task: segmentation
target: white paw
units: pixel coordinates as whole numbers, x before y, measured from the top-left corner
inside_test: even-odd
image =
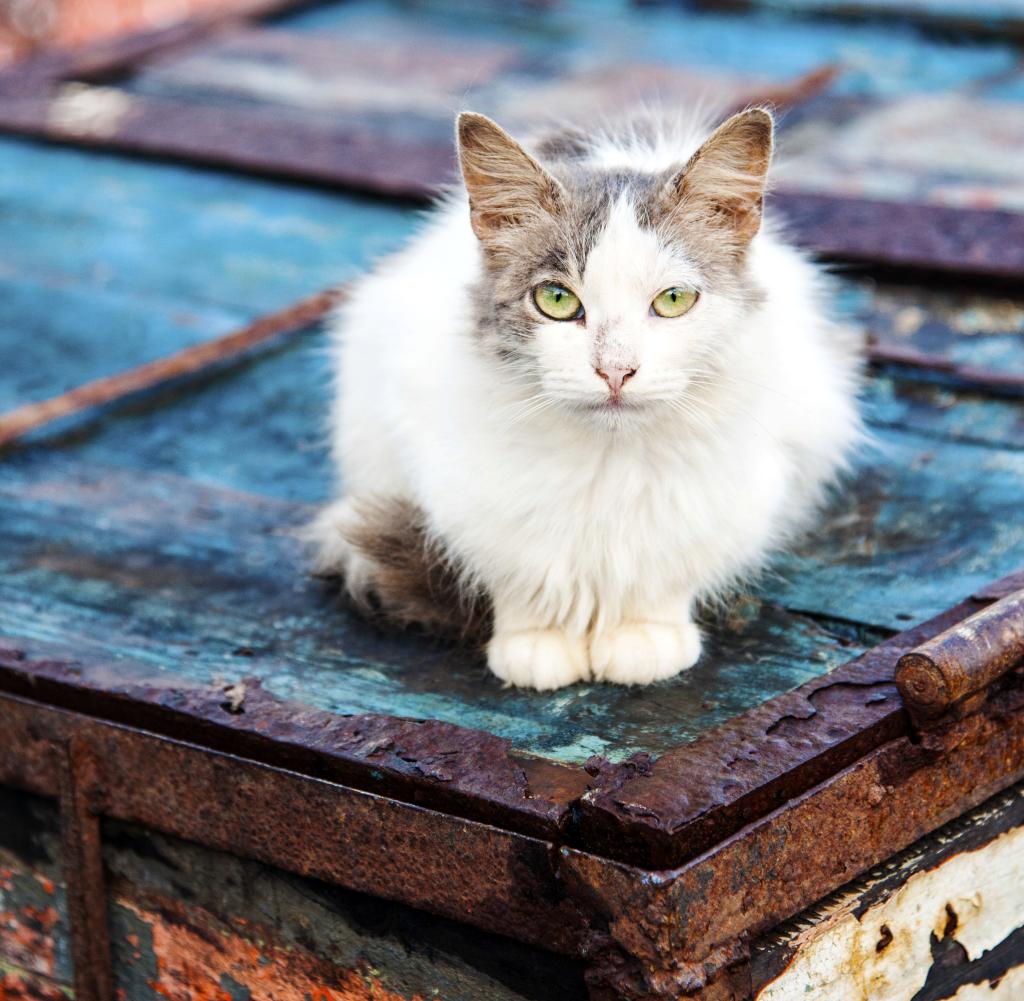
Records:
[[[594,680],[624,684],[646,684],[671,677],[692,666],[698,661],[701,653],[701,639],[699,629],[691,622],[677,625],[651,622],[640,622],[623,625],[593,637],[590,646],[590,662]]]
[[[547,691],[590,679],[585,640],[551,629],[497,632],[489,642],[487,649],[488,664],[494,674],[509,685]]]

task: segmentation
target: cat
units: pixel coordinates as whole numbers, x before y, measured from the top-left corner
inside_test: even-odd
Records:
[[[698,661],[702,644],[693,608],[762,566],[767,556],[805,527],[861,436],[857,402],[859,358],[852,336],[829,317],[822,272],[761,221],[775,126],[770,111],[753,107],[728,119],[711,133],[697,122],[644,113],[622,129],[552,132],[522,146],[489,118],[466,112],[457,121],[457,146],[464,186],[445,197],[420,235],[356,285],[334,321],[332,347],[337,377],[332,433],[342,493],[312,525],[319,571],[341,573],[354,601],[399,620],[451,626],[486,611],[488,667],[506,684],[548,691],[586,680],[640,685],[671,677]]]

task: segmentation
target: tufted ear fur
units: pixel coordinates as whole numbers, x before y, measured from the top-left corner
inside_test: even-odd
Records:
[[[684,217],[687,223],[702,222],[713,227],[732,239],[738,251],[744,249],[761,227],[764,189],[773,146],[773,118],[766,110],[752,109],[735,115],[722,124],[681,169],[669,177],[663,196],[670,214]]]
[[[502,230],[529,222],[543,212],[550,214],[557,212],[562,202],[561,185],[510,136],[489,118],[475,113],[465,112],[460,114],[457,123],[458,155],[463,176],[470,200],[472,226],[479,239],[485,242],[500,237]]]

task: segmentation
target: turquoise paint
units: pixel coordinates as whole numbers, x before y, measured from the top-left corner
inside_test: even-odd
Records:
[[[0,358],[0,408],[37,399],[225,332],[261,314],[353,277],[403,240],[416,224],[417,211],[355,196],[301,189],[215,171],[142,161],[0,138]]]
[[[883,376],[873,379],[867,390],[865,414],[870,423],[879,428],[899,428],[916,431],[933,438],[1020,450],[1024,450],[1024,399],[1004,399],[992,398],[946,386]]]
[[[840,494],[820,527],[794,552],[775,561],[775,576],[765,588],[765,593],[786,607],[895,629],[931,617],[988,582],[1024,567],[1024,452],[957,443],[901,430],[874,428],[872,442],[858,469],[853,488]]]
[[[804,73],[827,62],[837,64],[843,72],[835,87],[836,93],[890,96],[916,91],[936,91],[965,86],[1010,71],[1017,59],[1012,45],[996,42],[963,46],[931,39],[905,23],[853,24],[759,12],[741,17],[694,12],[678,4],[636,6],[628,3],[561,3],[540,17],[532,10],[511,5],[468,5],[458,2],[424,4],[369,0],[353,0],[342,3],[324,4],[278,19],[277,23],[288,30],[354,33],[371,45],[381,37],[401,37],[430,32],[517,44],[532,57],[564,67],[648,60],[779,80]]]
[[[108,684],[161,678],[208,685],[218,677],[259,676],[270,692],[306,705],[345,714],[368,712],[444,720],[506,736],[519,750],[578,763],[597,753],[619,760],[639,750],[658,754],[849,659],[862,649],[857,643],[773,606],[749,600],[712,625],[708,655],[697,668],[677,680],[637,691],[615,686],[579,686],[549,695],[505,689],[487,671],[480,653],[406,633],[379,631],[343,607],[330,587],[308,577],[302,551],[289,529],[308,518],[312,509],[222,488],[211,488],[168,474],[82,462],[65,453],[39,450],[9,457],[0,486],[0,631],[33,655],[61,655],[112,668]]]
[[[846,620],[867,628],[846,633],[756,602],[710,624],[710,654],[696,670],[671,683],[638,692],[592,685],[550,695],[503,691],[487,673],[480,655],[413,636],[379,632],[340,607],[322,585],[307,579],[302,551],[289,534],[331,490],[331,470],[323,444],[322,419],[329,396],[323,334],[312,330],[243,367],[111,410],[59,441],[60,450],[34,449],[8,458],[1,494],[0,632],[15,633],[41,651],[70,648],[78,658],[116,662],[119,675],[183,674],[191,683],[255,673],[278,696],[339,713],[371,712],[440,719],[497,732],[523,751],[578,762],[597,752],[618,760],[636,751],[659,753],[842,663],[886,631],[926,618],[987,582],[1024,564],[1024,528],[1019,514],[1024,474],[1024,452],[1016,450],[1020,404],[954,395],[951,404],[940,390],[874,378],[868,388],[868,413],[878,439],[814,539],[778,564],[762,585],[763,596],[825,621]],[[869,312],[895,292],[846,287],[840,299],[853,314]],[[234,655],[241,646],[257,651],[251,659]]]

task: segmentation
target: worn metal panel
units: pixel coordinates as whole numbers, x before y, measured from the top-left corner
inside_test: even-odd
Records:
[[[0,138],[0,357],[0,409],[42,398],[232,329],[249,319],[352,276],[412,231],[413,210],[350,196],[309,191],[197,169],[132,161]]]
[[[115,975],[121,992],[134,1001],[169,997],[189,1001],[193,998],[274,998],[299,1000],[308,995],[328,1001],[436,999],[442,1001],[574,1001],[585,998],[581,969],[572,959],[554,956],[403,907],[137,828],[111,823],[105,831]]]
[[[1014,999],[1024,971],[1024,899],[1018,891],[1024,880],[1024,791],[1018,786],[943,828],[826,899],[755,944],[751,963],[757,1001],[803,998],[809,992],[822,1001],[850,1001],[883,997],[896,1001],[937,1001],[948,998],[984,997]]]
[[[893,741],[679,869],[652,873],[618,862],[347,789],[332,782],[255,763],[4,695],[0,700],[12,743],[0,761],[2,779],[45,791],[56,783],[39,751],[70,741],[88,749],[97,766],[95,802],[105,813],[365,891],[401,900],[554,949],[589,957],[588,980],[595,1000],[669,1001],[714,985],[708,996],[738,1001],[742,995],[722,989],[743,983],[744,935],[759,933],[810,904],[823,890],[841,883],[1020,778],[1022,738],[1020,689],[994,692],[980,714],[964,720],[936,742]],[[335,825],[324,834],[324,817]]]
[[[0,997],[6,1001],[59,1001],[73,997],[71,956],[66,891],[63,875],[58,812],[53,801],[0,787]]]
[[[791,128],[784,137],[782,157],[774,169],[778,188],[874,199],[972,209],[1024,212],[1024,104],[980,100],[955,92],[939,94],[918,94],[883,103],[869,104],[839,123],[810,117]]]
[[[902,24],[871,25],[841,24],[757,14],[740,18],[685,9],[681,3],[557,3],[539,14],[512,4],[475,5],[472,18],[458,0],[405,7],[391,0],[348,0],[324,4],[281,16],[277,22],[290,31],[343,34],[373,42],[381,33],[402,36],[418,31],[437,32],[468,40],[499,37],[560,61],[584,60],[613,62],[622,59],[681,64],[724,72],[759,75],[778,79],[802,74],[825,62],[840,66],[839,92],[881,95],[964,86],[1012,70],[1016,62],[1014,45],[996,43],[966,47],[927,37]]]

